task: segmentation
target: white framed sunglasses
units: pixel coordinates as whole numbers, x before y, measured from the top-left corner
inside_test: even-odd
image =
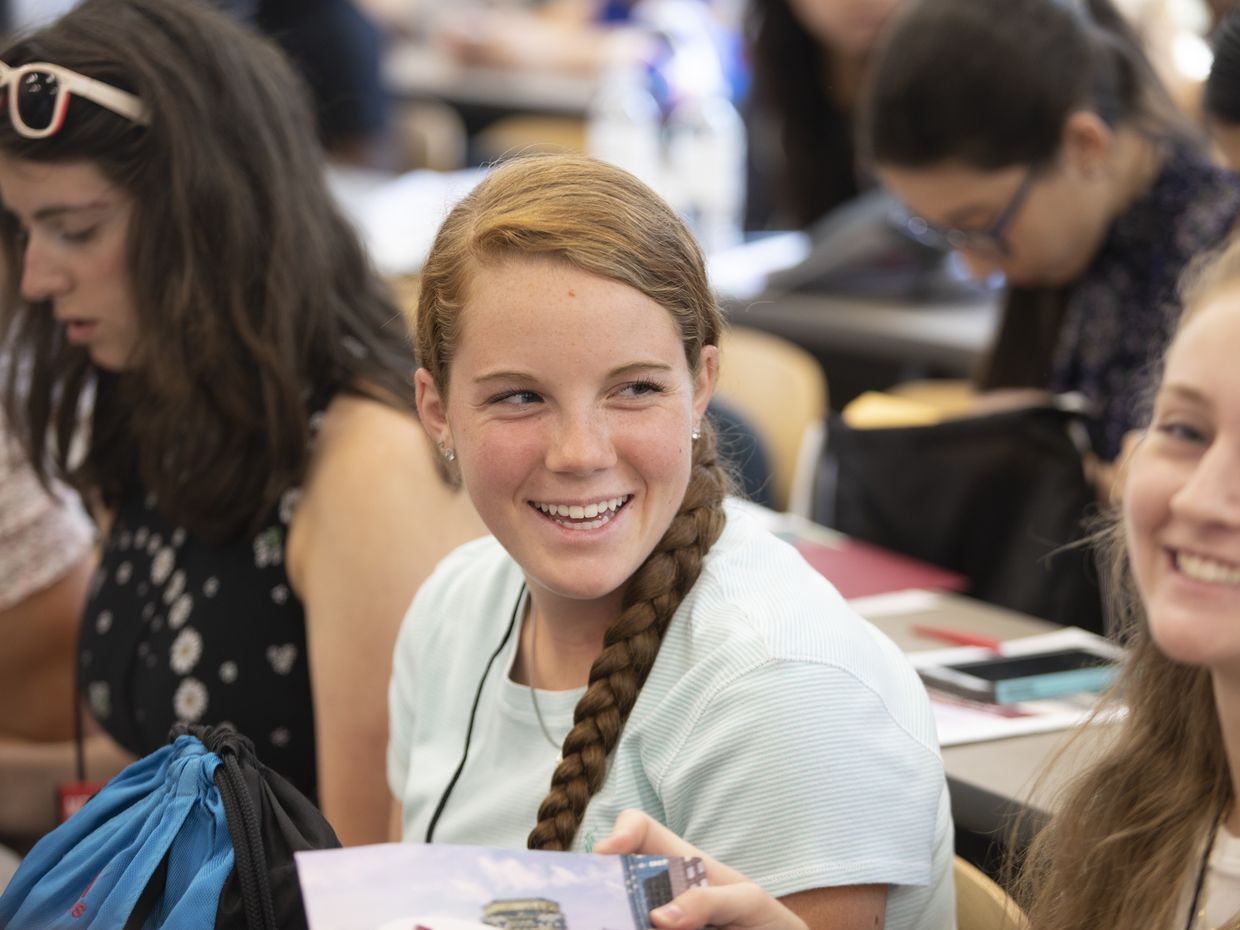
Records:
[[[0,60],[0,87],[7,86],[7,104],[10,120],[15,130],[25,138],[40,139],[54,135],[62,127],[71,95],[75,94],[141,125],[149,125],[149,111],[139,98],[125,91],[58,65],[40,62],[11,67]]]

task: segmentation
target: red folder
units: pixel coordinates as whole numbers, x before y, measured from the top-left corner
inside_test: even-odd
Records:
[[[946,569],[854,539],[843,537],[828,544],[811,540],[795,534],[779,534],[797,548],[807,562],[828,579],[848,599],[914,588],[960,592],[967,588],[967,578]]]

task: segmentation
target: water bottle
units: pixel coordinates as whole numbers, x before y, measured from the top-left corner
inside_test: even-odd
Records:
[[[615,63],[605,70],[596,93],[589,106],[587,116],[587,149],[589,154],[629,171],[656,190],[662,185],[662,116],[659,106],[649,89],[644,63]]]
[[[674,105],[668,119],[668,160],[676,194],[674,203],[708,255],[741,242],[745,199],[746,157],[746,133],[742,118],[721,89],[687,96]]]

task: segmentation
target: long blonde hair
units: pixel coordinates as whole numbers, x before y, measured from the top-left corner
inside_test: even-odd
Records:
[[[1014,889],[1035,930],[1095,930],[1174,927],[1184,919],[1182,891],[1201,866],[1204,845],[1218,817],[1234,801],[1210,673],[1206,668],[1174,663],[1155,646],[1131,570],[1120,517],[1114,513],[1099,536],[1108,569],[1104,591],[1116,632],[1128,646],[1121,677],[1102,701],[1096,714],[1125,702],[1128,714],[1100,759],[1068,785],[1057,799],[1055,816],[1035,838],[1019,867]],[[1220,251],[1197,260],[1186,274],[1180,327],[1220,291],[1240,287],[1240,241],[1233,241]]]
[[[417,318],[417,356],[445,397],[471,276],[483,265],[520,255],[550,258],[633,287],[666,309],[676,322],[690,369],[696,375],[703,346],[718,346],[722,328],[721,314],[709,288],[701,252],[679,218],[650,189],[625,172],[594,160],[572,156],[542,156],[518,159],[499,167],[451,212],[441,228],[424,269]],[[705,418],[693,447],[691,475],[683,501],[664,536],[630,580],[619,615],[605,632],[603,649],[591,668],[586,692],[575,709],[574,724],[528,840],[530,848],[569,849],[590,798],[601,788],[609,756],[657,655],[663,635],[675,611],[699,575],[704,555],[722,531],[725,520],[722,504],[728,482],[718,460],[714,430]]]

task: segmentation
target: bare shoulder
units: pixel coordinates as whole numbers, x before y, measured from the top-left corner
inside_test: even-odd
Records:
[[[353,458],[369,458],[370,454],[381,450],[391,454],[407,454],[424,460],[432,465],[430,441],[413,411],[407,410],[367,397],[343,393],[332,400],[325,413],[317,438],[310,468],[310,479],[324,467]]]
[[[347,520],[349,513],[367,512],[373,504],[383,505],[409,499],[411,495],[434,497],[451,492],[438,475],[430,441],[414,413],[373,399],[354,395],[338,395],[326,410],[316,440],[298,509],[297,522],[305,515],[317,520],[336,514]]]
[[[319,554],[334,561],[350,551],[359,555],[386,540],[388,545],[413,545],[414,535],[425,535],[427,527],[439,525],[460,529],[460,541],[481,533],[465,494],[448,486],[437,469],[433,445],[413,413],[366,397],[343,395],[335,398],[325,412],[288,540],[287,554],[290,576],[296,590],[305,561]]]

